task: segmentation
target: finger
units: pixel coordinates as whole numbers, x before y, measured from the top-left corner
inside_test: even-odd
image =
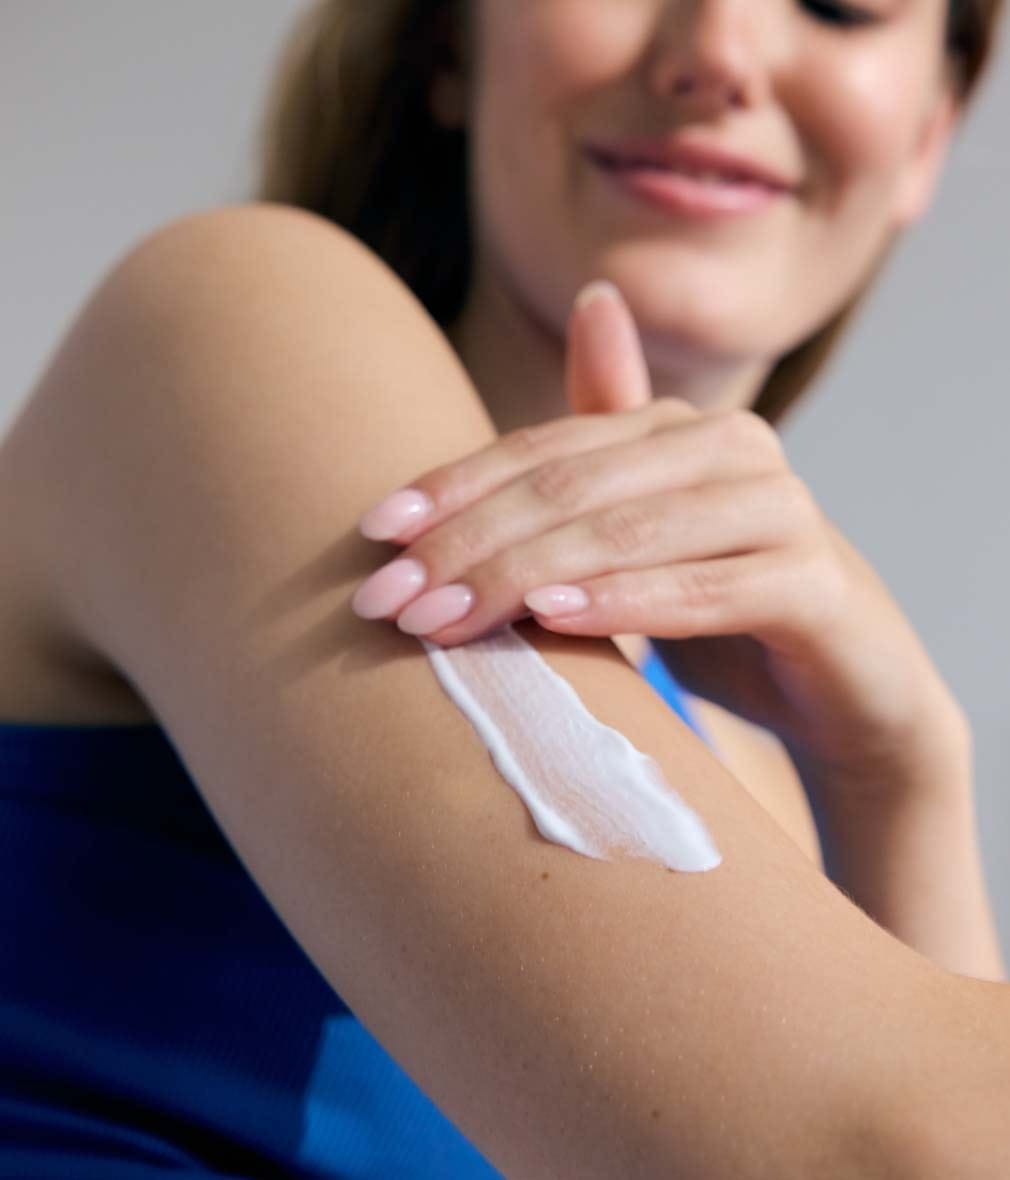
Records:
[[[797,624],[797,611],[816,594],[816,585],[797,571],[793,550],[775,549],[700,561],[669,564],[641,570],[622,570],[578,582],[577,587],[586,596],[587,604],[581,611],[551,615],[533,609],[533,616],[545,629],[567,634],[602,636],[631,633],[671,639],[740,634],[764,635],[787,623],[794,630]],[[565,598],[548,586],[547,602],[562,602]]]
[[[642,437],[656,430],[702,417],[699,411],[682,399],[664,397],[637,409],[607,414],[579,414],[513,430],[468,455],[429,470],[367,511],[359,522],[359,529],[371,539],[409,543],[465,507],[531,469],[562,455],[580,454],[612,443]],[[389,519],[392,514],[387,505],[406,507],[409,502],[403,492],[419,492],[427,504],[427,512],[420,516],[415,505],[398,526]]]
[[[538,587],[558,583],[575,583],[624,569],[643,569],[658,565],[732,555],[783,544],[794,530],[790,507],[791,494],[785,480],[764,475],[755,479],[703,485],[617,503],[504,549],[460,575],[447,575],[444,580],[470,589],[466,615],[425,634],[432,641],[445,646],[468,641],[526,613],[525,593]],[[419,600],[444,584],[441,571],[426,582],[423,595],[415,594],[400,608],[404,616],[396,621],[412,633],[419,617],[430,617]],[[618,631],[634,631],[634,625],[620,625]]]
[[[597,280],[580,290],[568,320],[565,375],[565,390],[568,403],[575,414],[619,411],[638,408],[650,402],[653,396],[651,380],[637,327],[630,310],[619,289],[607,280]]]
[[[462,578],[468,571],[501,551],[546,534],[546,544],[569,544],[569,537],[556,531],[565,524],[647,496],[669,496],[680,488],[756,477],[777,469],[775,457],[762,450],[735,447],[722,417],[703,417],[675,429],[660,430],[645,437],[551,460],[474,502],[410,543],[398,556],[421,561],[433,585]],[[713,512],[709,503],[675,505],[671,499],[655,500],[656,516]],[[606,558],[597,545],[585,554],[592,563]],[[646,562],[659,559],[660,554],[642,554]]]

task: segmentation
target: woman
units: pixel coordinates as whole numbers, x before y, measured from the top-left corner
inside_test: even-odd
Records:
[[[0,488],[5,509],[2,759],[8,856],[0,1162],[8,1175],[136,1177],[168,1164],[198,1175],[873,1177],[1005,1175],[1010,1087],[1010,1011],[975,845],[968,725],[915,635],[870,569],[803,494],[770,430],[804,389],[902,228],[925,210],[949,140],[985,60],[998,10],[986,2],[888,4],[478,0],[466,6],[373,2],[317,5],[294,42],[273,102],[261,203],[196,214],[152,234],[109,272],[77,319],[2,446]],[[598,718],[653,757],[711,834],[722,859],[711,871],[669,873],[647,858],[592,858],[545,839],[429,666],[432,645],[451,653],[507,622]],[[607,637],[637,662],[650,635],[652,675],[691,726],[679,725]],[[821,873],[803,787],[817,803],[839,890]],[[549,617],[560,582],[588,592],[589,614]],[[568,315],[575,293],[599,277],[615,283],[627,303],[590,300]],[[713,756],[667,668],[689,687],[728,764]],[[409,487],[427,495],[397,496],[408,526],[397,534],[380,499]],[[532,717],[525,740],[546,750],[558,718]],[[398,600],[378,565],[408,558]]]

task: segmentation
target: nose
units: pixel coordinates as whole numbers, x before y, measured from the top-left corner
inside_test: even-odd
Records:
[[[702,117],[720,113],[726,107],[748,108],[759,104],[768,85],[764,49],[768,31],[760,27],[759,13],[766,0],[671,0],[656,38],[656,49],[650,72],[652,85],[664,97],[674,96],[682,106],[696,111]]]

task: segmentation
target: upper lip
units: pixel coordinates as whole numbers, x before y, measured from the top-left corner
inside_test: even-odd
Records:
[[[604,163],[625,164],[643,162],[674,168],[679,166],[723,172],[732,178],[751,180],[779,190],[794,190],[797,183],[769,165],[725,150],[714,145],[678,138],[657,138],[653,139],[629,139],[618,142],[601,141],[587,144],[587,149]]]

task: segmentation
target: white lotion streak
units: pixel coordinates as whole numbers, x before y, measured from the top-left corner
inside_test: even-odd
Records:
[[[717,867],[723,861],[702,821],[665,780],[657,760],[639,750],[619,731],[602,723],[589,712],[569,682],[555,672],[534,648],[507,624],[492,633],[447,649],[420,637],[439,682],[460,710],[465,714],[491,754],[496,768],[523,800],[543,837],[598,860],[651,859],[678,871],[703,871]]]

